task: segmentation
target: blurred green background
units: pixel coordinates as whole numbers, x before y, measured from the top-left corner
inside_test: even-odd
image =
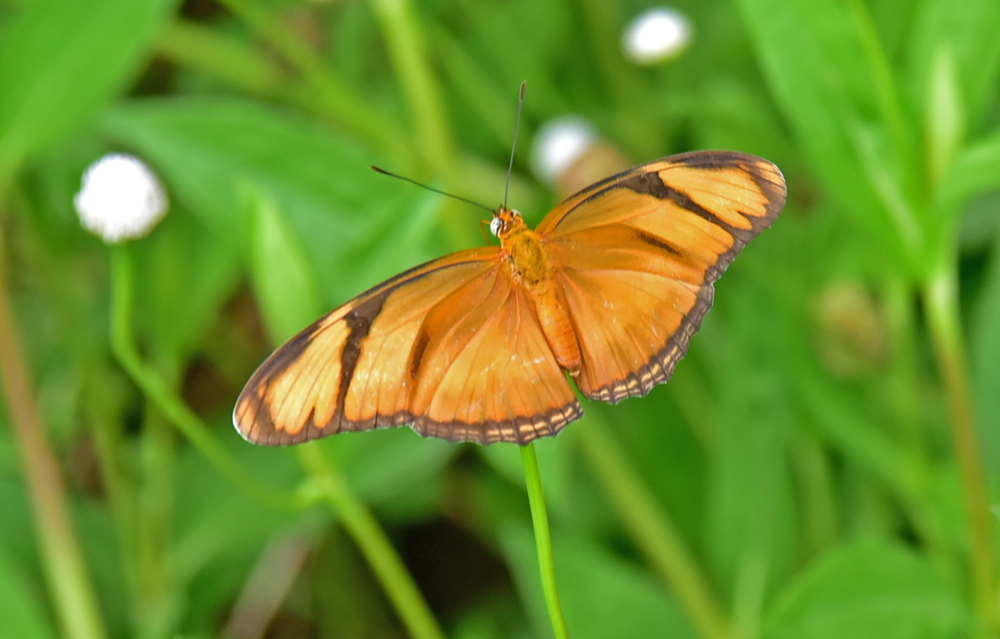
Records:
[[[573,638],[918,638],[999,637],[996,532],[1000,465],[1000,2],[990,0],[680,0],[695,29],[692,45],[674,60],[639,68],[621,54],[622,29],[650,3],[589,0],[5,0],[0,3],[0,200],[3,278],[0,298],[0,359],[5,385],[0,431],[0,635],[22,639],[160,637],[550,637],[517,448],[448,445],[403,429],[338,436],[301,449],[260,449],[244,442],[230,426],[231,405],[247,377],[272,348],[325,311],[402,269],[454,250],[481,245],[479,210],[367,171],[373,163],[494,206],[502,198],[519,82],[529,83],[509,200],[535,224],[559,197],[530,171],[534,132],[549,119],[573,113],[588,118],[607,145],[635,164],[699,147],[734,149],[768,157],[786,173],[790,200],[776,224],[748,247],[717,285],[716,303],[670,384],[613,407],[584,401],[587,417],[538,447],[564,612]],[[85,167],[112,149],[137,154],[159,173],[171,198],[171,213],[148,237],[112,249],[80,227],[72,202]],[[380,539],[376,519],[407,568],[386,579],[356,540]],[[408,573],[422,595],[403,605]]]

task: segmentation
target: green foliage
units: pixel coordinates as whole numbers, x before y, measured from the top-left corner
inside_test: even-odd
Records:
[[[0,214],[6,287],[49,444],[66,479],[74,528],[108,637],[219,637],[234,611],[269,610],[257,629],[275,636],[396,637],[413,632],[402,606],[339,510],[317,498],[317,472],[292,449],[263,449],[244,443],[228,424],[236,394],[269,350],[335,306],[389,276],[449,251],[481,245],[478,210],[368,171],[372,163],[490,205],[502,198],[519,82],[528,83],[510,202],[536,222],[558,197],[532,175],[528,159],[536,130],[551,118],[575,112],[590,119],[606,144],[636,163],[694,148],[730,148],[767,156],[786,172],[790,202],[774,226],[748,247],[717,285],[716,304],[669,385],[614,407],[584,403],[588,418],[538,446],[564,614],[572,637],[903,638],[998,637],[996,550],[976,540],[968,509],[983,515],[1000,490],[1000,8],[996,0],[720,0],[680,2],[696,26],[695,40],[684,56],[654,68],[636,68],[618,52],[621,29],[648,1],[491,0],[313,3],[291,1],[21,0],[0,7]],[[549,637],[518,450],[511,446],[481,448],[421,439],[406,429],[330,437],[314,450],[382,524],[448,637]],[[207,424],[207,445],[184,437],[113,356],[108,334],[115,272],[108,248],[80,228],[71,203],[86,165],[112,149],[134,153],[155,169],[168,189],[172,212],[150,235],[124,248],[134,269],[133,331],[145,363]],[[52,637],[66,622],[34,514],[37,508],[9,411],[2,411],[0,454],[0,628],[21,638]],[[259,586],[282,583],[266,558],[290,538],[306,549],[282,593]],[[965,389],[982,445],[971,457],[954,446]],[[627,468],[595,464],[587,451],[600,424]],[[988,504],[970,497],[969,468],[976,458],[984,463]],[[220,455],[259,484],[236,486]]]

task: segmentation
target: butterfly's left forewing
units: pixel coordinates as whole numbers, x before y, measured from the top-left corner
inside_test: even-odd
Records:
[[[579,405],[548,347],[520,286],[514,284],[495,247],[457,253],[404,273],[363,294],[316,322],[276,351],[257,370],[240,395],[234,413],[234,425],[247,440],[266,445],[292,444],[345,431],[411,424],[416,431],[454,441],[526,443],[539,436],[552,434],[581,414]]]
[[[758,157],[738,153],[707,151],[674,156],[632,169],[596,184],[567,200],[550,213],[537,228],[553,263],[559,289],[577,335],[583,363],[576,381],[582,393],[591,398],[614,403],[630,396],[640,396],[668,379],[713,301],[713,283],[747,242],[774,221],[784,204],[786,192],[783,176],[773,164]]]

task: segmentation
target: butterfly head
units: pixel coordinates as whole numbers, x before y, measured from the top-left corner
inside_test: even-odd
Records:
[[[494,216],[490,224],[490,230],[493,235],[502,239],[508,235],[515,229],[524,225],[521,214],[516,210],[506,208],[502,206],[494,211]]]

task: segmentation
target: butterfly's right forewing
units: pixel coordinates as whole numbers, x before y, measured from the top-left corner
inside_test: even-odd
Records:
[[[632,169],[594,185],[561,204],[540,223],[539,230],[550,253],[563,298],[577,334],[583,362],[576,384],[587,397],[610,402],[641,395],[668,379],[713,301],[713,284],[745,244],[774,221],[784,204],[786,191],[783,177],[775,165],[758,157],[732,152],[703,151],[669,157]]]

